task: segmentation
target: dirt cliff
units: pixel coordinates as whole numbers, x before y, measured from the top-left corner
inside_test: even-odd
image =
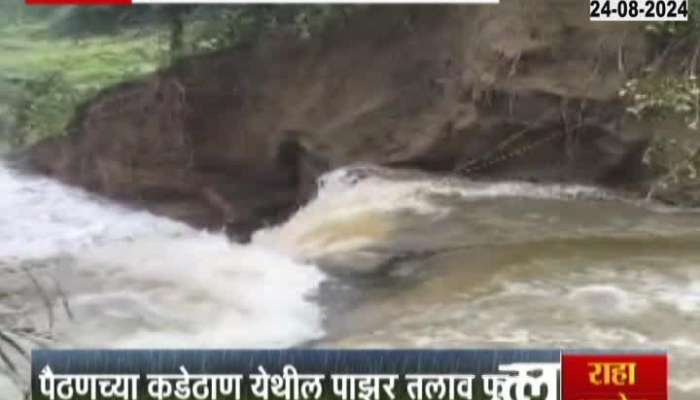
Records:
[[[191,59],[139,81],[112,88],[85,105],[76,116],[69,136],[41,143],[30,151],[30,162],[38,169],[70,183],[203,227],[226,227],[242,237],[262,224],[278,222],[313,194],[315,177],[329,169],[358,162],[449,172],[456,171],[475,178],[490,179],[512,178],[549,181],[569,181],[616,185],[636,182],[643,173],[640,161],[650,134],[626,119],[616,92],[627,76],[645,64],[648,50],[637,25],[590,23],[586,3],[576,0],[503,0],[499,6],[379,6],[362,9],[315,38],[304,40],[283,34],[267,37],[260,44]]]

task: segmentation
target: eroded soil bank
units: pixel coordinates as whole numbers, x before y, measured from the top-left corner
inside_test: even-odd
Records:
[[[360,162],[444,172],[457,171],[474,178],[577,182],[626,187],[643,183],[645,173],[641,160],[651,135],[647,129],[628,119],[616,93],[628,76],[648,62],[649,51],[638,26],[623,24],[591,24],[586,3],[578,1],[504,1],[498,6],[371,7],[362,9],[315,38],[303,40],[284,34],[266,38],[256,45],[187,60],[177,66],[135,82],[110,89],[86,104],[75,117],[69,136],[40,143],[27,156],[34,168],[64,181],[201,227],[226,228],[244,238],[257,227],[284,219],[313,193],[315,178],[329,169]]]

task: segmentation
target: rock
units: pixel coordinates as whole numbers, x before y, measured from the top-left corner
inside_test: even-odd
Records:
[[[618,62],[623,51],[626,70],[635,70],[645,62],[646,50],[642,35],[626,33],[638,27],[625,24],[590,24],[585,2],[552,0],[518,2],[505,0],[498,6],[368,7],[317,38],[303,41],[284,36],[267,38],[258,45],[194,58],[144,79],[114,87],[98,95],[77,113],[68,137],[38,144],[26,156],[34,168],[70,183],[206,228],[226,228],[244,241],[258,227],[284,219],[314,194],[316,177],[327,170],[356,162],[448,172],[460,167],[473,178],[569,181],[615,185],[643,176],[641,158],[649,137],[645,132],[625,130],[624,110],[617,98],[617,90],[626,78]]]

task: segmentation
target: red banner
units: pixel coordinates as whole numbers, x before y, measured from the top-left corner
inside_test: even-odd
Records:
[[[668,360],[666,355],[570,355],[564,354],[562,358],[562,400],[668,400]]]

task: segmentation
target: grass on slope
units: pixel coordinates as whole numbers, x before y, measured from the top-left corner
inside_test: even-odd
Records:
[[[66,125],[71,119],[76,106],[103,88],[153,71],[167,60],[167,42],[165,36],[156,30],[148,31],[133,30],[111,36],[107,35],[83,38],[55,37],[51,35],[47,24],[36,23],[30,24],[0,26],[0,141],[17,146],[27,145],[45,137],[63,134]]]

